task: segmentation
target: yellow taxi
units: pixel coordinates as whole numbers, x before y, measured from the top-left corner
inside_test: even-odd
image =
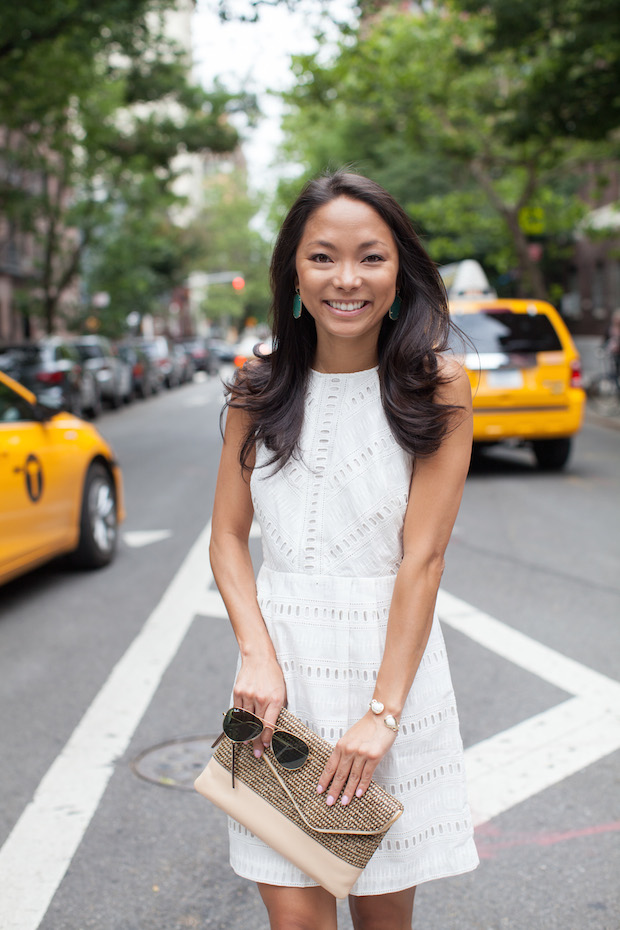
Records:
[[[112,450],[92,425],[69,413],[43,406],[31,392],[0,371],[0,585],[58,555],[70,553],[75,563],[86,568],[97,568],[109,564],[115,553],[119,524],[124,517],[122,475]]]
[[[585,397],[581,384],[580,358],[567,328],[557,311],[546,301],[484,298],[450,299],[451,318],[461,331],[454,339],[455,352],[463,354],[472,389],[474,413],[474,443],[479,445],[510,441],[531,445],[539,468],[546,470],[559,470],[567,463],[571,449],[571,439],[582,425]]]

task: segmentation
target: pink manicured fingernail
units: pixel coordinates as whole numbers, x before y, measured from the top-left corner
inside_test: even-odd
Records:
[[[319,793],[320,795],[323,791],[324,790],[321,785],[318,785],[316,790],[317,790],[318,795]]]
[[[330,794],[327,799],[327,806],[330,806],[334,804],[334,799]]]
[[[261,750],[257,749],[255,749],[254,752],[254,756],[258,759],[262,758],[262,754]]]
[[[349,800],[348,796],[344,795],[343,796],[340,803],[343,805],[347,805],[349,801]]]
[[[363,794],[363,790],[360,788],[359,787],[356,791],[356,797],[360,798]]]

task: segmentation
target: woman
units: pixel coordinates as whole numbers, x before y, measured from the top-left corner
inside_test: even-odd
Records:
[[[316,787],[328,804],[347,804],[374,779],[400,798],[405,808],[352,890],[350,907],[355,930],[402,930],[411,926],[415,886],[420,882],[469,870],[478,865],[465,791],[461,740],[443,639],[434,613],[447,545],[459,506],[470,458],[472,436],[470,384],[460,365],[437,354],[446,347],[450,323],[443,286],[408,217],[388,193],[365,177],[342,172],[310,182],[290,210],[276,243],[271,266],[274,351],[248,364],[231,388],[213,515],[211,562],[239,644],[240,660],[232,701],[273,725],[283,705],[336,746]],[[335,898],[241,827],[230,821],[231,864],[238,874],[257,881],[274,930],[336,930]],[[254,514],[262,529],[264,563],[255,582],[247,539]],[[271,730],[267,727],[253,748],[258,757],[269,743]]]

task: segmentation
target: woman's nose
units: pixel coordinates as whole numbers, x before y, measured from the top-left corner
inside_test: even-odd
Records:
[[[335,270],[334,280],[334,284],[345,289],[352,289],[360,286],[362,280],[358,269],[354,264],[342,263],[337,266]]]

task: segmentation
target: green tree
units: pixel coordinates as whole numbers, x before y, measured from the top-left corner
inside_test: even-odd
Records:
[[[266,320],[270,302],[270,295],[268,275],[270,255],[270,243],[252,224],[260,208],[260,201],[248,193],[245,173],[240,170],[213,178],[207,189],[207,205],[188,233],[197,242],[193,260],[194,270],[215,274],[227,271],[239,271],[246,284],[242,290],[235,291],[229,282],[212,284],[208,288],[203,310],[210,320],[232,320],[239,324],[250,317],[262,321]]]
[[[386,10],[343,39],[334,62],[323,64],[322,53],[296,58],[297,87],[286,96],[289,112],[285,120],[287,158],[299,161],[310,174],[342,164],[352,163],[391,189],[418,223],[434,258],[441,261],[472,255],[487,258],[502,272],[516,266],[521,293],[545,296],[547,289],[539,264],[534,260],[520,219],[522,208],[537,206],[545,210],[545,235],[561,237],[569,233],[582,211],[564,182],[584,152],[573,144],[536,137],[513,138],[519,95],[525,79],[519,56],[506,48],[479,55],[487,47],[492,21],[489,15],[458,14],[443,6],[440,11],[412,14]]]
[[[170,209],[174,204],[174,198],[159,189],[155,178],[151,175],[143,178],[139,184],[124,192],[124,199],[106,216],[106,222],[95,230],[89,247],[85,253],[82,271],[83,284],[90,298],[82,312],[73,318],[72,325],[80,330],[94,314],[98,322],[98,331],[115,339],[127,332],[127,318],[129,314],[165,316],[172,291],[184,284],[192,254],[192,242],[186,238],[185,231],[170,220]],[[100,292],[107,293],[109,304],[95,313],[91,305],[92,296]]]
[[[251,109],[252,100],[233,98],[217,85],[210,94],[189,83],[183,53],[145,20],[146,13],[172,4],[110,0],[94,5],[75,0],[67,3],[33,3],[28,10],[4,8],[0,20],[0,32],[4,41],[0,63],[0,193],[7,229],[30,233],[38,243],[27,309],[38,309],[51,332],[62,294],[76,278],[85,251],[108,222],[113,227],[136,189],[151,193],[151,204],[161,206],[168,196],[175,177],[175,156],[181,152],[227,152],[235,148],[239,137],[227,118],[232,109]],[[32,47],[22,41],[28,31],[33,35]]]
[[[547,140],[560,137],[603,140],[620,127],[620,0],[510,0],[454,0],[458,9],[475,14],[486,13],[488,28],[483,45],[475,54],[478,61],[498,52],[509,50],[521,66],[523,77],[510,104],[517,117],[513,126],[514,139],[539,135]]]

